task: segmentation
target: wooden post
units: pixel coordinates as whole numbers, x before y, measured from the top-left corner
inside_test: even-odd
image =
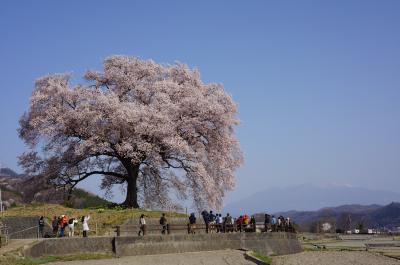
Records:
[[[116,229],[117,237],[120,237],[120,226],[116,226]]]

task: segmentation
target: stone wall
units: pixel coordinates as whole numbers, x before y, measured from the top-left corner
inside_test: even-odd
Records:
[[[45,239],[25,250],[25,255],[36,257],[44,255],[63,255],[90,252],[113,253],[118,256],[144,255],[174,253],[205,251],[231,249],[246,249],[253,250],[268,255],[275,254],[279,255],[297,253],[302,251],[300,244],[297,239],[295,234],[283,233],[227,233],[223,234],[201,234],[191,235],[187,234],[157,235],[152,235],[141,237],[104,237],[82,238],[67,238]]]

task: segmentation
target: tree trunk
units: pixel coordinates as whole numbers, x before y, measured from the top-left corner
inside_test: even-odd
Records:
[[[137,181],[139,170],[139,165],[134,165],[130,163],[126,164],[124,163],[128,173],[127,184],[127,193],[126,198],[123,204],[124,205],[128,207],[139,208],[139,206],[137,200]]]

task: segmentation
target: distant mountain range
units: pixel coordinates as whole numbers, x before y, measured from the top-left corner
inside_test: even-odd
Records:
[[[345,205],[337,207],[331,207],[325,208],[315,211],[292,211],[277,213],[275,215],[282,215],[286,217],[290,217],[304,231],[316,232],[316,225],[326,222],[331,223],[333,228],[344,230],[359,228],[361,225],[364,229],[373,228],[396,230],[400,227],[400,203],[393,202],[385,206],[375,205],[362,206],[364,205]]]
[[[4,176],[15,177],[21,176],[11,169],[6,167],[1,167],[0,165],[0,176]]]
[[[22,204],[37,202],[44,202],[49,203],[64,204],[78,208],[101,206],[103,206],[110,203],[109,202],[93,194],[82,189],[76,189],[73,191],[71,199],[67,201],[68,192],[62,189],[57,189],[48,183],[44,179],[36,177],[30,177],[22,174],[18,174],[10,168],[1,167],[0,170],[0,187],[2,194],[3,205],[6,207]]]
[[[367,207],[374,207],[373,205],[387,205],[392,202],[400,202],[400,193],[388,191],[371,190],[363,188],[343,186],[334,186],[301,185],[283,188],[273,188],[258,192],[242,200],[228,204],[224,207],[223,211],[228,212],[234,215],[239,215],[245,213],[249,214],[263,212],[275,213],[293,210],[300,211],[314,211],[329,206],[333,207],[343,205],[345,205],[340,207],[350,207],[349,204],[366,205],[372,205]],[[351,209],[356,211],[358,209]]]

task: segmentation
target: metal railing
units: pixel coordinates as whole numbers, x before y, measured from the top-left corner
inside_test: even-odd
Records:
[[[33,226],[31,227],[17,231],[13,232],[8,234],[9,237],[15,235],[28,231],[35,229],[36,231],[36,237],[38,238],[40,237],[40,233],[39,226]]]
[[[296,232],[294,228],[290,226],[284,227],[279,227],[275,226],[273,227],[266,225],[263,223],[241,224],[220,224],[212,223],[206,224],[203,223],[199,224],[168,224],[164,226],[155,224],[141,226],[139,225],[122,225],[113,227],[117,237],[124,233],[132,233],[132,234],[141,232],[144,236],[149,232],[158,232],[162,234],[169,234],[179,232],[183,232],[187,231],[188,234],[195,234],[196,232],[215,233],[254,232],[258,231],[263,232],[285,232],[294,233]]]
[[[9,241],[9,234],[7,225],[4,224],[0,226],[0,236],[4,237],[5,238],[4,243],[4,245],[7,245]],[[4,246],[3,245],[3,243],[1,239],[0,240],[0,247]]]
[[[9,234],[10,236],[13,235],[27,231],[35,229],[38,230],[38,226],[35,226],[31,227],[21,230],[14,232],[13,232]]]

